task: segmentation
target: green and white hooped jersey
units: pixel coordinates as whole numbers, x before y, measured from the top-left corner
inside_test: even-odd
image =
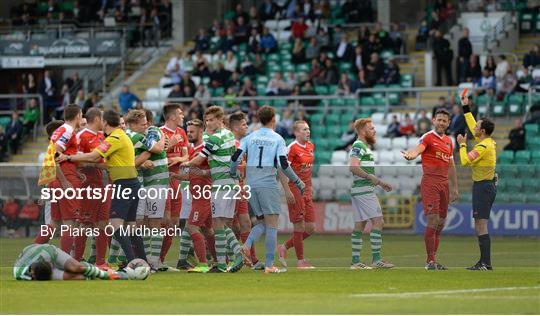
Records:
[[[143,181],[144,187],[157,186],[169,186],[169,174],[168,161],[166,151],[161,151],[163,152],[156,154],[152,153],[149,159],[154,164],[154,168],[150,169],[143,170]],[[147,129],[147,133],[146,137],[152,142],[158,143],[164,136],[163,132],[159,128],[155,126],[151,126]]]
[[[370,174],[374,174],[375,167],[374,157],[373,153],[369,147],[362,141],[358,139],[353,144],[350,153],[350,157],[354,157],[358,159],[361,163],[361,167],[366,173]],[[374,186],[370,180],[353,175],[353,184],[351,190],[351,195],[361,195],[368,194],[374,192]]]
[[[216,130],[212,135],[207,135],[207,140],[203,135],[203,139],[206,144],[201,154],[207,155],[213,184],[213,190],[217,190],[217,186],[221,187],[227,185],[233,186],[237,184],[235,180],[230,176],[231,160],[232,156],[236,150],[235,139],[234,134],[230,131],[224,128]]]
[[[33,244],[24,248],[22,252],[19,256],[14,265],[14,275],[17,280],[32,280],[32,278],[29,269],[32,264],[36,262],[43,261],[52,264],[55,262],[58,255],[57,249],[55,246],[48,244]]]
[[[129,129],[126,129],[126,133],[132,142],[135,152],[135,158],[143,152],[148,150],[147,147],[149,145],[143,134],[133,131]],[[141,184],[143,184],[143,176],[142,171],[141,169],[137,169],[138,175],[138,179]]]

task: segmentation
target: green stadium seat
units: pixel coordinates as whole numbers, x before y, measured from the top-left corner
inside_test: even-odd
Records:
[[[388,50],[385,50],[381,52],[380,57],[384,60],[386,61],[394,57],[394,53],[392,51]]]
[[[358,105],[359,101],[357,98],[353,98],[351,99],[347,99],[345,100],[345,104],[348,106],[354,106],[354,107]]]
[[[322,150],[323,150],[329,147],[329,141],[328,139],[323,137],[324,138],[319,138],[314,140],[316,146]]]
[[[282,42],[284,43],[280,43],[280,50],[282,50],[291,51],[293,47],[292,43],[290,42]]]
[[[345,104],[345,100],[341,98],[337,98],[339,99],[334,99],[330,101],[330,104],[336,106],[344,106]]]
[[[540,136],[526,136],[526,147],[529,149],[539,148],[540,146]]]
[[[531,172],[531,169],[529,165],[518,165],[516,166],[512,166],[516,171],[517,173],[516,177],[521,177],[521,178],[530,176]]]
[[[512,193],[516,193],[520,192],[523,185],[523,181],[520,179],[516,178],[506,179],[505,192]]]
[[[372,97],[361,97],[360,100],[360,104],[364,106],[371,106],[375,105],[375,99]]]
[[[487,104],[479,104],[478,107],[478,114],[482,117],[487,116],[488,108]]]
[[[492,106],[492,110],[493,116],[504,116],[506,111],[506,103],[503,101],[496,101]]]
[[[534,192],[536,193],[531,193],[527,194],[527,203],[531,203],[540,204],[540,194],[537,193],[539,192]]]
[[[321,125],[322,123],[323,117],[324,119],[324,114],[318,113],[316,113],[310,116],[310,120],[313,125]]]
[[[514,158],[514,163],[517,164],[524,165],[528,165],[531,159],[531,152],[526,150],[521,150],[523,151],[517,151]]]
[[[523,109],[523,95],[521,94],[512,94],[507,99],[507,105],[508,113],[511,115],[518,115],[522,113]]]
[[[70,12],[74,10],[74,2],[70,1],[65,1],[60,4],[60,6],[61,10],[65,12]]]
[[[339,70],[342,72],[349,72],[352,68],[352,64],[348,62],[343,62],[339,64]]]
[[[270,72],[281,72],[282,70],[281,65],[277,64],[269,64],[267,67],[267,71]]]
[[[330,85],[329,84],[328,89],[330,95],[336,94],[338,86],[336,85]]]
[[[463,203],[471,203],[472,201],[472,193],[468,192],[460,194],[462,204]]]
[[[280,55],[275,53],[271,54],[266,55],[266,61],[269,62],[271,61],[278,62],[280,61]]]
[[[332,151],[336,149],[338,147],[342,145],[342,142],[339,136],[340,136],[341,133],[340,132],[337,136],[339,137],[332,137],[329,141],[329,147]],[[333,129],[331,130],[336,130],[340,131],[337,129]]]
[[[300,64],[296,66],[296,71],[299,72],[309,72],[310,70],[310,65],[308,64]]]
[[[534,105],[535,103],[540,101],[540,95],[537,93],[533,93],[530,98],[530,101],[531,105]],[[525,106],[525,110],[527,110],[528,112],[529,106],[529,96],[530,95],[526,94],[524,100]]]
[[[523,32],[530,32],[533,30],[534,24],[533,26],[534,18],[533,14],[528,12],[525,12],[521,14],[520,19],[520,30]]]
[[[496,170],[496,171],[501,179],[504,178],[512,178],[517,176],[518,174],[518,169],[511,165],[497,165]]]
[[[42,14],[46,13],[48,10],[48,6],[47,2],[38,2],[37,9],[37,13],[41,15]]]
[[[290,61],[292,58],[292,54],[288,52],[280,52],[280,56],[282,61]]]
[[[351,120],[355,119],[356,113],[357,112],[353,109],[347,109],[342,113],[341,118],[340,120],[341,124],[345,124],[348,125],[348,124]]]
[[[313,134],[313,135],[318,137],[326,135],[326,126],[322,125],[319,123],[314,123],[310,128],[310,129]],[[313,116],[312,119],[313,121]]]
[[[522,191],[526,193],[539,193],[540,183],[540,179],[537,178],[525,177],[524,176],[523,181]]]
[[[514,156],[514,152],[512,151],[502,151],[499,155],[498,159],[498,163],[502,165],[509,165],[513,163]]]
[[[338,114],[330,114],[325,117],[325,121],[327,125],[330,124],[335,125],[339,124],[340,119],[340,115]]]
[[[223,87],[219,87],[212,90],[212,95],[213,97],[217,97],[224,96],[224,92],[225,92]]]
[[[285,72],[295,72],[295,66],[292,64],[288,63],[284,63],[282,67],[282,70]]]
[[[527,195],[523,193],[519,193],[515,194],[512,194],[510,197],[510,203],[526,203],[527,199]]]
[[[288,103],[287,104],[287,100],[279,99],[275,100],[273,100],[272,103],[274,107],[280,107],[278,108],[286,107]]]
[[[531,154],[530,164],[535,165],[538,167],[540,166],[540,151],[536,150],[533,150]],[[539,177],[540,177],[540,173],[536,173],[536,176]],[[537,170],[540,171],[540,169]]]
[[[410,88],[414,86],[414,76],[411,74],[402,74],[400,77],[400,83],[401,87],[408,88]]]
[[[319,85],[315,87],[315,92],[319,95],[327,95],[329,94],[329,90],[327,86],[325,86]]]
[[[496,196],[495,202],[498,203],[509,203],[511,198],[511,194],[506,192],[498,192]]]
[[[9,116],[4,116],[0,117],[0,126],[1,126],[5,129],[11,121],[11,117]]]
[[[294,138],[285,138],[285,141],[287,146],[293,142],[294,140]]]
[[[526,124],[524,127],[524,128],[526,132],[526,137],[533,136],[539,136],[540,134],[540,124]]]
[[[257,76],[256,82],[258,83],[262,83],[267,84],[269,82],[269,78],[267,76],[259,75],[261,76]]]
[[[491,97],[486,94],[488,93],[481,95],[477,96],[475,100],[473,101],[478,105],[485,105],[492,102],[492,98]]]

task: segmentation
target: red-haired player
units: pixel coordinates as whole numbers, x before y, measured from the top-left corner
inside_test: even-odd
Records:
[[[285,261],[287,249],[294,247],[298,261],[297,266],[298,269],[311,269],[315,268],[304,258],[304,244],[303,240],[310,236],[315,231],[315,219],[314,208],[312,198],[312,167],[314,159],[314,144],[310,142],[310,128],[306,121],[295,121],[293,129],[296,139],[288,147],[288,159],[293,170],[306,185],[304,194],[302,195],[299,189],[290,181],[286,190],[286,195],[288,204],[289,218],[294,226],[294,233],[286,242],[278,247],[279,259],[284,266],[288,266]]]
[[[414,149],[402,152],[403,157],[408,160],[415,160],[420,154],[422,158],[423,176],[421,182],[421,191],[424,213],[427,219],[427,225],[424,237],[427,256],[427,265],[424,267],[428,270],[446,270],[447,268],[436,261],[436,254],[439,244],[440,236],[444,226],[449,204],[458,198],[457,176],[453,159],[453,145],[450,137],[445,134],[450,122],[450,113],[443,109],[436,111],[434,118],[432,120],[434,130],[428,132],[421,137],[420,142]]]
[[[169,172],[175,174],[179,172],[179,163],[186,161],[187,157],[187,150],[188,142],[186,133],[182,128],[184,121],[184,114],[179,104],[169,104],[163,107],[163,115],[165,122],[164,126],[160,127],[161,131],[165,134],[168,140],[167,149],[167,158],[169,162]],[[172,196],[168,196],[166,203],[166,214],[163,225],[171,228],[179,224],[182,229],[186,223],[180,223],[180,212],[182,205],[182,196],[180,190],[180,181],[174,177],[170,177],[170,186],[174,192]],[[160,270],[167,270],[167,266],[163,264],[167,253],[172,243],[173,236],[168,235],[164,237],[160,255]]]

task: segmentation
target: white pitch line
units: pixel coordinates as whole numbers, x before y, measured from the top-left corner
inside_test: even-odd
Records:
[[[488,292],[507,291],[525,290],[534,289],[540,289],[540,286],[532,286],[528,287],[513,287],[491,288],[481,288],[473,289],[453,290],[437,291],[415,292],[391,293],[381,293],[359,294],[353,294],[349,296],[359,298],[406,298],[420,296],[442,295],[449,294],[472,293]]]

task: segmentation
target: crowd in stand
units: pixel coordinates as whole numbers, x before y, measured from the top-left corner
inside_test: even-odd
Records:
[[[0,201],[0,231],[4,226],[6,229],[6,235],[9,237],[23,237],[21,236],[30,237],[30,227],[40,220],[41,214],[42,206],[38,205],[34,199],[30,198],[25,201],[19,201],[12,197],[8,197],[5,201]]]
[[[171,0],[95,0],[91,1],[75,0],[36,0],[31,2],[26,1],[19,5],[12,7],[10,14],[12,25],[26,27],[64,24],[87,25],[91,23],[103,23],[106,18],[114,20],[114,24],[121,25],[130,25],[133,36],[129,36],[132,45],[138,43],[144,46],[150,45],[157,46],[162,36],[170,36],[172,21],[172,5]]]

